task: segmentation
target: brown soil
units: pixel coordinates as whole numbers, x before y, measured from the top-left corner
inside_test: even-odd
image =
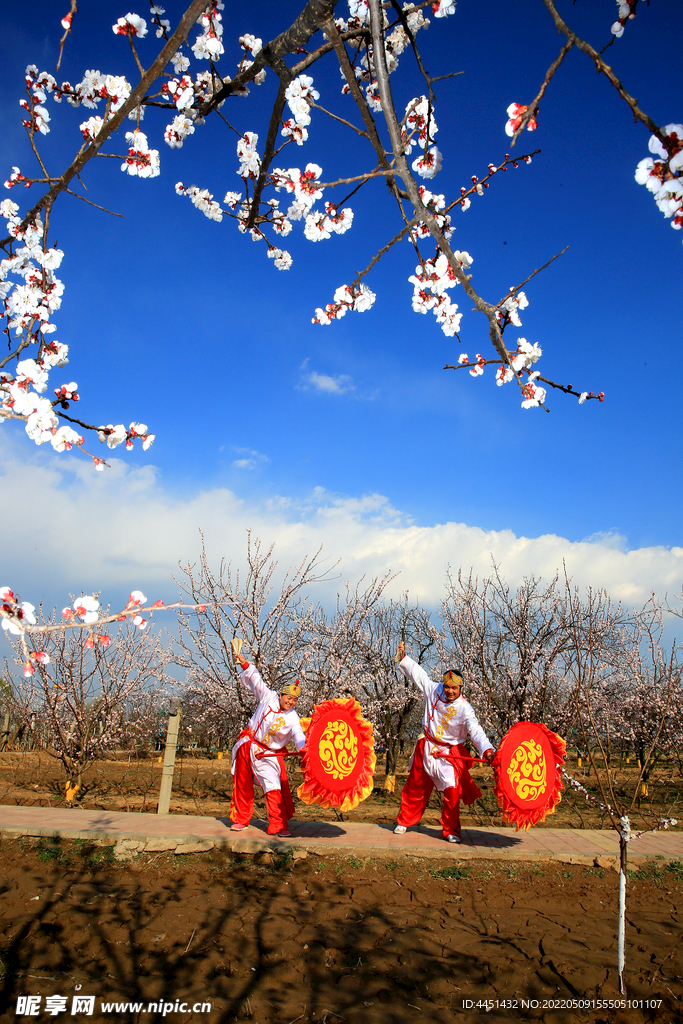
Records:
[[[118,758],[96,763],[85,776],[79,803],[84,808],[131,811],[156,811],[162,767],[156,756],[142,758],[121,754]],[[176,763],[170,813],[224,816],[228,814],[232,784],[229,754],[223,759],[183,756]],[[64,781],[59,762],[44,752],[8,752],[0,754],[0,804],[47,806],[65,806]],[[649,815],[683,817],[681,804],[682,782],[677,765],[666,763],[657,769],[649,782],[649,798],[640,800],[633,815],[634,826],[640,824],[638,809]],[[394,793],[383,793],[385,775],[376,774],[374,793],[354,811],[344,816],[345,820],[387,823],[395,820],[402,788],[407,772],[407,757],[400,762]],[[557,811],[547,819],[546,826],[557,828],[592,828],[609,827],[609,821],[596,806],[574,791],[565,790]],[[488,826],[503,827],[493,791],[493,775],[490,769],[478,765],[472,773],[483,794],[482,800],[462,810],[462,826]],[[634,791],[637,770],[634,765],[625,765],[616,771],[616,791],[624,797]],[[595,781],[575,760],[567,766],[567,771],[601,801]],[[333,819],[336,812],[306,805],[295,799],[298,819]],[[425,824],[437,824],[440,813],[439,797],[434,793],[424,819]],[[287,767],[293,794],[303,778],[291,758]],[[256,815],[265,818],[265,801],[257,796]]]
[[[169,1012],[166,1020],[217,1022],[249,1019],[254,1024],[409,1024],[517,1020],[606,1024],[648,1020],[669,1024],[680,1021],[683,1002],[683,951],[680,928],[683,899],[683,865],[663,866],[629,877],[627,919],[627,999],[651,1002],[647,1009],[571,1008],[571,1000],[619,1000],[615,972],[617,877],[613,871],[545,865],[469,863],[459,879],[452,859],[442,863],[406,857],[392,861],[308,857],[293,862],[291,855],[232,858],[216,851],[202,856],[142,855],[128,864],[113,863],[111,848],[86,843],[4,838],[0,844],[1,973],[4,990],[0,1022],[32,1019],[16,1016],[17,996],[41,994],[40,1020],[86,1020],[71,1014],[73,994],[97,996],[94,1015],[86,1019],[155,1022],[163,1017],[154,1011],[102,1012],[101,1002],[211,1002],[210,1013]],[[45,996],[68,997],[66,1014],[48,1018],[43,1008]],[[488,1014],[476,1001],[499,1001]],[[515,1009],[502,1009],[501,1000],[517,1000]],[[523,1009],[521,1000],[538,1000]]]

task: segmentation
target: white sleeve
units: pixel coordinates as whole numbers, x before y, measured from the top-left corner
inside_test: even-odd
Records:
[[[297,751],[300,751],[305,746],[306,738],[304,733],[301,727],[299,717],[295,714],[296,720],[291,731],[291,737],[295,744]]]
[[[267,687],[255,665],[249,664],[246,669],[240,669],[240,679],[242,683],[256,698],[259,703],[265,699],[269,699],[278,695]]]
[[[469,734],[478,750],[480,757],[487,749],[492,749],[493,745],[491,744],[479,723],[472,707],[469,702],[465,701],[465,720]]]
[[[429,697],[439,684],[433,682],[423,668],[409,657],[407,655],[399,662],[398,667],[404,677],[418,687],[426,697]]]

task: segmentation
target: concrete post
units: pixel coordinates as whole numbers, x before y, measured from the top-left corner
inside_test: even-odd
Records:
[[[10,730],[10,716],[9,712],[6,712],[4,718],[2,730],[0,733],[0,751],[5,751],[9,748]]]
[[[157,814],[168,814],[169,812],[175,761],[181,715],[180,701],[174,697],[171,701],[168,723],[167,733]]]

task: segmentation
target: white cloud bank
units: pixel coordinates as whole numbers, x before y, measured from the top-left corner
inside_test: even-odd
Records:
[[[305,501],[282,498],[258,504],[220,487],[180,498],[166,489],[153,468],[134,469],[120,459],[111,459],[112,470],[95,474],[87,460],[32,451],[0,437],[0,481],[4,526],[0,562],[0,583],[19,591],[23,599],[61,607],[70,593],[102,591],[102,601],[115,604],[133,588],[142,588],[150,599],[174,599],[177,591],[171,580],[179,562],[196,561],[200,550],[199,530],[203,530],[210,558],[217,567],[221,557],[243,565],[246,527],[268,545],[274,541],[280,566],[288,567],[323,544],[330,568],[340,558],[336,581],[320,595],[330,597],[343,580],[382,574],[388,570],[399,573],[391,588],[394,595],[407,588],[412,598],[434,607],[442,594],[446,565],[487,576],[493,558],[510,584],[517,585],[526,574],[551,578],[565,560],[569,574],[579,586],[605,587],[612,597],[630,605],[645,602],[651,591],[679,593],[683,579],[683,547],[624,550],[623,538],[603,534],[576,543],[552,534],[534,538],[518,537],[511,531],[488,531],[461,523],[418,526],[381,496],[346,497],[315,490]]]

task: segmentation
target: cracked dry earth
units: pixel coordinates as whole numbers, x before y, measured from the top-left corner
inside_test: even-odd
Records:
[[[657,1009],[598,1010],[544,1009],[542,1000],[615,999],[617,874],[564,865],[467,862],[465,878],[448,877],[457,861],[319,859],[231,857],[219,852],[182,858],[170,854],[144,855],[125,865],[110,861],[111,850],[83,843],[4,838],[0,846],[0,971],[3,990],[0,1021],[63,1020],[152,1021],[163,1018],[153,1011],[103,1015],[99,1001],[211,1001],[210,1014],[169,1013],[165,1020],[219,1022],[361,1024],[510,1020],[619,1022],[649,1020],[671,1024],[683,1020],[683,953],[680,929],[683,878],[680,871],[660,869],[628,881],[627,976],[630,999],[663,1000]],[[17,995],[66,995],[69,1008],[63,1016],[16,1017]],[[532,1009],[462,1009],[464,1000],[537,999],[540,1005]],[[93,1017],[70,1016],[73,992],[98,996]]]

